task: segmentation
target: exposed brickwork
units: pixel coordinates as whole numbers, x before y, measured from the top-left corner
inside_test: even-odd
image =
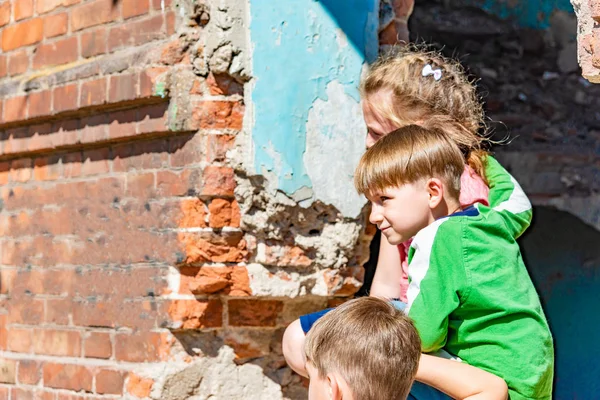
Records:
[[[240,208],[234,197],[235,175],[226,157],[242,127],[244,108],[242,84],[222,74],[208,86],[204,77],[194,74],[188,42],[179,38],[178,29],[185,33],[191,22],[175,14],[175,4],[168,0],[27,0],[1,2],[0,109],[0,228],[0,350],[10,356],[0,356],[0,399],[114,399],[123,395],[146,398],[155,382],[139,372],[148,364],[168,362],[182,347],[172,332],[202,329],[223,331],[229,329],[227,298],[252,294],[247,268],[248,250],[240,224]],[[268,353],[269,347],[254,345],[245,335],[228,335],[228,343],[246,357]],[[185,107],[175,103],[179,89],[184,95]],[[191,94],[192,81],[202,82],[201,90]],[[242,324],[250,317],[241,315]]]
[[[326,307],[328,296],[297,302],[276,291],[278,283],[293,283],[299,272],[315,266],[315,252],[290,243],[263,241],[259,250],[255,231],[243,224],[243,199],[236,195],[241,174],[236,155],[246,112],[245,81],[248,77],[222,66],[213,70],[210,57],[216,53],[214,29],[225,35],[229,29],[226,6],[209,0],[205,6],[191,0],[26,0],[0,2],[0,202],[0,398],[54,400],[71,399],[162,398],[171,374],[205,359],[235,367],[259,358],[267,376],[281,376],[281,385],[300,384],[284,363],[280,343],[284,327],[298,315]],[[313,271],[307,287],[317,278],[328,294],[350,295],[355,288],[340,277]],[[256,293],[257,264],[275,291],[271,294]],[[319,225],[315,211],[303,224]]]

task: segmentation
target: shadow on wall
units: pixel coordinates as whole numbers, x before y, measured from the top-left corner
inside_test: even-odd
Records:
[[[321,0],[320,3],[326,9],[348,39],[352,43],[355,50],[365,59],[370,62],[376,57],[378,49],[374,49],[368,48],[367,43],[366,33],[371,31],[367,26],[369,20],[368,16],[361,11],[365,9],[365,2],[368,3],[368,7],[374,13],[379,13],[377,6],[379,2],[374,0]]]
[[[540,296],[554,337],[556,362],[554,399],[588,399],[597,398],[600,391],[600,365],[597,361],[600,357],[600,314],[597,309],[600,302],[600,233],[571,214],[548,207],[535,207],[533,225],[520,240],[521,249],[532,278]]]

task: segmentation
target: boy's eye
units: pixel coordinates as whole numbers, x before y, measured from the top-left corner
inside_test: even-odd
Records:
[[[385,202],[385,201],[390,199],[389,197],[385,196],[381,196],[380,199],[381,202]]]

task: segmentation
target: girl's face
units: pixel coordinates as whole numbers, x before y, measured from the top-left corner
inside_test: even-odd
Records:
[[[380,92],[379,92],[369,96],[369,102],[363,101],[362,103],[363,115],[368,131],[366,139],[366,147],[370,148],[382,137],[398,128],[392,121],[380,115],[370,104],[373,102],[380,102],[391,101],[391,96]]]

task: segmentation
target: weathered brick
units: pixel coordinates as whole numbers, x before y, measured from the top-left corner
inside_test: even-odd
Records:
[[[28,150],[32,151],[36,151],[47,148],[52,147],[52,123],[47,123],[45,124],[40,124],[34,125],[29,127],[28,132],[27,146]]]
[[[300,247],[294,246],[266,246],[264,260],[260,261],[268,265],[284,267],[307,267],[312,265],[312,261]]]
[[[124,19],[127,19],[136,16],[147,14],[149,10],[149,0],[123,0],[122,7],[122,15]]]
[[[103,394],[122,394],[123,392],[124,380],[125,374],[121,371],[103,369],[96,374],[96,393]]]
[[[27,18],[31,17],[33,14],[33,0],[20,0],[15,2],[14,7],[14,17],[15,21],[18,21]]]
[[[34,169],[33,171],[34,179],[38,181],[42,181],[55,180],[60,178],[62,174],[62,164],[57,163],[57,157],[45,157],[35,159],[34,164]]]
[[[26,118],[27,106],[27,96],[19,96],[4,100],[4,122],[11,122],[23,120]]]
[[[33,58],[33,68],[37,69],[42,67],[65,64],[75,61],[78,57],[78,42],[76,36],[64,39],[55,41],[51,43],[39,45]]]
[[[10,25],[3,30],[2,35],[2,47],[3,51],[9,51],[21,47],[30,45],[41,41],[43,37],[43,18],[35,18],[26,21]]]
[[[126,75],[111,76],[109,86],[110,86],[109,97],[109,102],[116,102],[132,100],[137,98],[138,81],[137,80],[138,76],[135,74],[124,74]]]
[[[82,175],[90,175],[105,174],[110,172],[110,150],[107,148],[100,148],[100,149],[85,151],[83,153]]]
[[[159,81],[163,78],[168,70],[166,67],[155,67],[144,70],[140,74],[140,97],[149,97],[156,96],[160,95],[160,88],[156,86]]]
[[[87,332],[84,337],[84,356],[88,358],[92,358],[109,359],[112,355],[112,344],[110,338],[110,334],[106,332]]]
[[[115,358],[120,361],[137,362],[151,362],[163,360],[166,358],[169,349],[168,334],[164,333],[152,332],[122,333],[118,332],[115,336]]]
[[[241,217],[238,203],[235,200],[231,201],[223,199],[214,199],[209,205],[209,225],[213,228],[222,228],[227,226],[234,227],[239,227]]]
[[[206,160],[209,162],[221,162],[226,160],[226,156],[227,152],[233,148],[235,144],[235,136],[231,135],[208,135],[208,141],[207,145]]]
[[[109,34],[108,47],[110,52],[129,46],[136,46],[165,37],[163,27],[164,18],[161,14],[142,20],[111,28]]]
[[[80,139],[81,143],[93,143],[107,139],[107,116],[104,114],[97,114],[88,117],[82,118],[80,122]],[[108,158],[107,149],[103,149],[103,154]],[[103,173],[108,172],[107,168],[103,168],[99,173]],[[82,173],[86,174],[88,170],[82,169]]]
[[[221,301],[217,299],[211,299],[209,300],[178,300],[172,301],[168,309],[168,313],[172,321],[173,328],[178,329],[189,329],[216,328],[221,327],[223,323],[223,307]]]
[[[40,380],[41,376],[41,366],[39,362],[31,360],[23,360],[18,362],[18,380],[19,384],[37,385]]]
[[[8,75],[8,60],[7,56],[3,55],[0,55],[0,78],[4,77]]]
[[[106,28],[102,27],[100,28],[85,32],[81,36],[81,53],[82,57],[87,58],[95,56],[106,53],[107,41],[107,32]]]
[[[233,94],[243,95],[243,85],[237,82],[235,79],[228,75],[224,74],[214,74],[210,73],[207,78],[206,81],[209,91],[211,95],[235,95]]]
[[[172,0],[152,0],[152,5],[154,10],[161,10],[170,8],[172,3]]]
[[[137,122],[138,120],[137,129],[138,133],[149,133],[166,132],[170,130],[168,126],[168,103],[162,103],[156,105],[148,106],[137,110]]]
[[[64,35],[68,30],[68,14],[64,12],[57,14],[51,15],[44,18],[44,38],[52,38],[57,36]]]
[[[275,332],[272,330],[266,330],[237,329],[233,330],[228,330],[224,336],[224,343],[233,348],[237,360],[244,361],[255,358],[267,356],[271,351],[271,347],[273,342],[277,341]]]
[[[168,171],[158,171],[156,174],[156,192],[159,196],[172,197],[176,196],[193,195],[198,184],[199,176],[199,170],[185,170],[179,173]]]
[[[170,65],[174,65],[181,62],[184,56],[184,47],[182,42],[178,38],[164,45],[161,52],[160,60],[159,60],[161,64]]]
[[[44,300],[32,298],[28,296],[21,296],[17,298],[15,297],[11,298],[9,313],[9,319],[11,323],[28,324],[35,325],[40,324],[43,320],[44,304]]]
[[[149,397],[154,383],[152,379],[140,377],[140,376],[132,372],[129,372],[127,380],[127,393],[136,397],[140,398],[144,398]]]
[[[182,232],[177,236],[180,244],[185,253],[185,257],[183,261],[188,264],[210,262],[241,262],[246,260],[247,254],[246,243],[241,232],[223,232],[219,235],[210,232],[194,233]]]
[[[79,88],[78,84],[71,84],[55,88],[52,93],[53,103],[53,109],[54,113],[58,113],[69,110],[73,110],[77,108],[78,104],[79,96]]]
[[[3,1],[0,5],[0,27],[4,26],[5,25],[10,21],[11,11],[11,6],[12,2],[10,1]]]
[[[112,21],[118,18],[118,11],[119,5],[110,0],[94,0],[74,8],[71,12],[71,29],[75,31],[102,24]]]
[[[32,330],[27,329],[13,328],[9,328],[7,334],[7,349],[14,352],[25,353],[29,353],[32,348],[33,339],[33,334]]]
[[[195,102],[193,111],[191,124],[193,128],[210,129],[222,129],[226,128],[235,129],[241,129],[243,120],[244,108],[240,102],[226,101],[210,101]]]
[[[108,117],[109,122],[108,133],[109,138],[113,139],[133,136],[136,134],[137,124],[137,113],[135,109],[128,109],[130,110],[118,111],[110,114]]]
[[[31,118],[41,116],[49,115],[51,108],[52,94],[50,90],[44,90],[44,91],[32,93],[29,96],[29,104],[28,117]]]
[[[203,228],[208,226],[206,219],[207,213],[205,204],[199,199],[195,198],[188,200],[183,200],[181,203],[181,208],[182,214],[181,218],[178,222],[178,225],[182,228]]]
[[[171,156],[171,167],[188,167],[195,164],[199,164],[204,158],[205,139],[204,135],[198,134],[184,134],[186,135],[181,135],[171,138],[169,143]]]
[[[30,180],[32,176],[32,159],[18,159],[11,162],[11,168],[10,177],[11,181],[24,183]]]
[[[67,389],[77,391],[81,391],[92,392],[92,381],[93,379],[91,371],[87,367],[78,365],[51,363],[49,362],[44,364],[43,369],[44,386],[59,389]]]
[[[194,294],[208,294],[220,292],[233,296],[247,296],[251,294],[251,290],[249,286],[249,280],[247,268],[239,266],[232,267],[202,267],[192,280],[185,280],[188,285],[189,291]]]
[[[228,301],[229,317],[229,325],[234,326],[263,327],[276,327],[277,321],[279,315],[283,309],[283,302],[278,300],[243,299],[232,299]]]
[[[46,299],[46,313],[45,322],[50,324],[57,325],[68,325],[70,321],[69,320],[69,316],[72,310],[72,300],[69,298],[62,298],[58,299],[54,298],[55,299]]]
[[[71,331],[49,329],[39,330],[40,329],[34,331],[34,335],[33,339],[34,343],[34,352],[37,354],[43,354],[57,356],[67,356],[76,357],[80,356],[81,350],[81,336],[79,332]]]
[[[129,174],[127,177],[127,190],[125,194],[130,197],[147,198],[151,198],[155,196],[155,173],[146,173],[144,174]]]
[[[104,104],[107,99],[107,82],[105,78],[98,79],[89,81],[82,83],[81,88],[80,103],[80,107],[90,106]]]
[[[67,7],[78,3],[82,0],[37,0],[36,6],[37,4],[36,10],[38,14],[42,14],[53,10],[61,6]]]
[[[167,166],[169,156],[167,142],[165,139],[157,139],[148,141],[139,141],[133,144],[129,143],[122,144],[113,147],[113,172],[125,172],[135,170],[139,170],[161,168]]]
[[[202,184],[201,195],[219,196],[233,196],[235,187],[235,180],[233,168],[227,167],[209,166],[204,169],[202,176]]]
[[[176,19],[174,11],[170,11],[166,13],[165,18],[166,27],[167,35],[170,36],[174,34],[176,29]]]
[[[29,67],[29,62],[30,58],[27,50],[19,50],[21,51],[11,53],[8,57],[7,67],[9,76],[13,76],[21,74],[27,71]]]
[[[5,383],[12,384],[16,383],[16,361],[8,359],[0,359],[0,383]]]

